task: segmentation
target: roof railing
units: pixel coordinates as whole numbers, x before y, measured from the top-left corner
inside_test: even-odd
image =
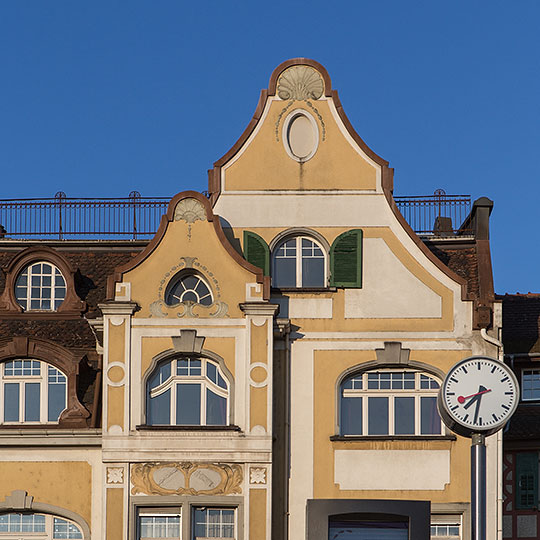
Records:
[[[432,196],[395,196],[394,199],[400,211],[413,230],[420,236],[436,238],[458,236],[473,236],[473,229],[461,227],[471,212],[471,195],[447,195],[443,189],[437,189]]]
[[[158,229],[161,217],[166,212],[170,197],[142,197],[138,191],[132,191],[127,198],[68,198],[64,192],[58,191],[54,198],[36,199],[0,200],[0,237],[12,239],[56,239],[60,240],[77,239],[120,239],[127,240],[150,239]]]

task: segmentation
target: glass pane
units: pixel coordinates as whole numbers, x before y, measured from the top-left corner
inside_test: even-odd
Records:
[[[171,361],[161,364],[148,380],[147,385],[149,389],[155,388],[163,383],[169,379],[171,375]]]
[[[325,287],[324,276],[324,265],[325,263],[324,258],[302,258],[302,287]]]
[[[209,389],[207,389],[207,401],[206,405],[207,411],[207,425],[227,425],[227,402],[226,398],[217,395]]]
[[[362,435],[362,397],[342,397],[341,402],[341,408],[340,427],[341,435]]]
[[[415,397],[396,397],[394,400],[394,406],[395,434],[402,435],[413,435],[415,432]]]
[[[4,422],[19,422],[19,383],[6,383],[4,386]]]
[[[147,403],[147,425],[171,425],[170,413],[171,409],[170,402],[170,397],[171,391],[170,389],[153,398],[148,396]]]
[[[388,417],[388,398],[384,397],[368,397],[368,435],[387,435],[389,422]]]
[[[329,524],[328,540],[409,540],[408,524],[401,522],[352,521],[346,520],[340,521],[332,519]]]
[[[296,258],[276,258],[275,261],[273,281],[273,285],[276,287],[296,287]]]
[[[24,406],[25,416],[24,420],[30,422],[35,421],[40,421],[40,383],[25,383],[25,404]]]
[[[441,434],[441,420],[437,410],[436,397],[421,397],[421,434],[432,434],[437,435]]]
[[[177,384],[176,390],[177,394],[176,425],[201,425],[201,388],[200,384]]]
[[[48,389],[48,421],[57,421],[60,415],[66,406],[66,382],[49,382]]]
[[[207,375],[209,379],[215,383],[217,383],[217,373],[216,366],[210,362],[207,362]]]

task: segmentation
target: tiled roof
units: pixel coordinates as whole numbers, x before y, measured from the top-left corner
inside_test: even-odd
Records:
[[[468,285],[468,292],[476,297],[479,293],[478,266],[478,262],[476,250],[476,246],[473,244],[469,246],[459,246],[448,243],[426,242],[427,246],[437,258],[458,275],[466,280]]]
[[[540,294],[533,293],[523,294],[507,294],[503,296],[498,296],[498,299],[502,300],[503,318],[503,326],[502,335],[505,353],[509,354],[516,353],[540,353]]]
[[[529,405],[520,405],[512,417],[509,423],[508,428],[504,433],[505,440],[535,439],[540,438],[540,404],[533,404]]]

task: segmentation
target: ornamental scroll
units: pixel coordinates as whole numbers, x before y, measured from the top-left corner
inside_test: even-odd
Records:
[[[134,464],[131,470],[132,494],[161,495],[225,495],[242,493],[241,484],[243,480],[242,468],[238,465],[232,465],[216,463],[164,462]]]

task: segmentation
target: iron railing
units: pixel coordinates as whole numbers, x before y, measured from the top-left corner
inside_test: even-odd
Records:
[[[65,240],[70,239],[147,239],[153,236],[158,228],[161,217],[166,211],[170,199],[161,197],[147,198],[134,190],[127,198],[112,199],[108,198],[67,198],[64,192],[58,192],[54,198],[36,199],[0,200],[0,237],[16,239],[44,238]]]
[[[419,235],[426,236],[472,235],[474,231],[470,230],[470,222],[467,218],[471,210],[471,197],[467,195],[447,195],[443,189],[437,189],[432,196],[405,196],[393,197],[400,211],[413,230]]]

